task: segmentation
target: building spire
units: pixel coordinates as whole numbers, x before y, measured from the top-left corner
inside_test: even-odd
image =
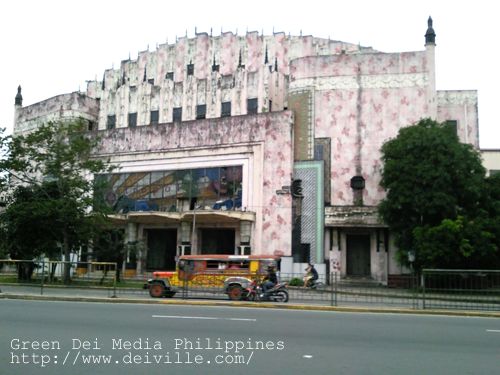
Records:
[[[21,91],[21,87],[19,84],[17,91],[18,91],[16,96],[15,99],[15,105],[18,106],[22,106],[23,97],[22,96]]]
[[[433,28],[433,21],[431,17],[429,15],[428,22],[428,28],[425,35],[425,45],[435,45],[435,39],[436,35]]]

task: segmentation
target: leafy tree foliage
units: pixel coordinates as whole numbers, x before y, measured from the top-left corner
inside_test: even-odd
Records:
[[[119,283],[120,281],[121,270],[127,250],[124,244],[124,230],[117,228],[111,228],[100,233],[95,239],[93,245],[93,256],[97,258],[101,262],[116,262],[117,266],[115,271],[116,279]]]
[[[399,260],[406,265],[408,251],[413,251],[416,255],[414,266],[418,269],[425,267],[462,268],[498,268],[498,262],[500,239],[498,225],[500,197],[499,178],[485,179],[485,171],[482,165],[480,155],[472,146],[460,143],[455,133],[447,125],[438,123],[429,119],[424,119],[415,125],[401,129],[397,137],[385,143],[382,148],[382,157],[384,164],[381,185],[387,190],[387,196],[379,206],[379,213],[396,237]]]
[[[91,158],[91,154],[97,140],[87,134],[85,120],[69,122],[49,122],[29,134],[3,139],[7,146],[8,151],[0,162],[0,170],[9,174],[9,186],[11,193],[7,195],[8,206],[0,217],[1,247],[15,259],[30,259],[41,254],[50,255],[63,252],[65,261],[70,261],[70,254],[96,235],[106,225],[105,206],[96,205],[93,198],[96,187],[88,177],[93,174],[105,172],[109,169],[103,161]],[[69,282],[69,264],[67,264],[64,281]]]

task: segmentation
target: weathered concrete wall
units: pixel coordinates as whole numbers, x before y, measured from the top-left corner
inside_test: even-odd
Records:
[[[235,116],[226,118],[201,120],[190,122],[162,124],[153,126],[130,128],[124,128],[99,132],[100,144],[96,152],[96,156],[110,159],[112,163],[130,167],[137,171],[148,171],[161,165],[168,165],[168,169],[183,169],[187,164],[191,169],[202,165],[219,166],[240,164],[244,166],[243,181],[243,209],[255,212],[256,217],[253,247],[256,253],[271,253],[278,251],[286,255],[291,255],[291,200],[289,195],[277,195],[275,191],[290,185],[293,171],[293,155],[292,132],[293,116],[289,110],[275,113],[250,116]]]
[[[369,206],[377,205],[384,193],[379,185],[381,176],[380,148],[385,141],[396,136],[400,128],[417,122],[420,118],[429,116],[429,99],[427,95],[428,71],[426,51],[397,54],[375,53],[310,57],[294,60],[291,65],[290,92],[311,89],[314,94],[314,138],[332,138],[331,171],[331,193],[332,205],[354,205],[354,198],[350,183],[351,178],[356,175],[364,176],[366,186],[363,192],[363,204]]]
[[[461,142],[472,144],[475,148],[479,148],[478,117],[478,110],[477,91],[471,90],[462,90],[458,91],[437,91],[437,100],[438,106],[437,111],[438,121],[457,120],[457,134]]]
[[[17,107],[15,115],[14,135],[19,135],[33,130],[38,126],[49,121],[56,121],[68,119],[83,118],[96,123],[99,113],[99,101],[84,94],[77,92],[72,93],[60,95],[26,107]]]
[[[486,169],[488,174],[495,173],[500,173],[500,150],[498,149],[490,149],[488,150],[481,150],[481,154],[483,161],[483,165]]]

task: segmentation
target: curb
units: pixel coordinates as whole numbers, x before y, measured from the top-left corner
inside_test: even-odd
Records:
[[[477,317],[500,318],[500,312],[487,312],[454,310],[418,310],[398,308],[388,308],[376,307],[372,308],[358,307],[341,307],[318,305],[284,304],[280,304],[264,302],[213,301],[182,300],[176,299],[141,299],[102,297],[83,297],[61,296],[25,295],[0,293],[0,299],[9,299],[51,301],[84,302],[115,303],[140,304],[169,305],[213,306],[225,306],[229,307],[274,309],[291,310],[314,311],[348,312],[355,313],[378,313],[393,314],[426,315],[453,316],[462,317]]]

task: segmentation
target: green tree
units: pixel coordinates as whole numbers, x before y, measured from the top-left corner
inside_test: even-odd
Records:
[[[127,250],[124,243],[124,230],[119,228],[111,228],[98,234],[93,243],[93,251],[92,255],[100,262],[115,262],[117,265],[115,272],[117,282],[121,282],[121,270]],[[107,267],[104,276],[107,276]]]
[[[415,125],[401,129],[397,137],[386,142],[382,148],[382,159],[384,164],[381,185],[387,192],[386,198],[379,204],[379,213],[395,235],[398,249],[398,257],[401,263],[406,264],[408,251],[414,251],[416,256],[414,266],[418,269],[425,267],[442,267],[471,264],[472,253],[479,259],[482,251],[484,259],[498,251],[495,247],[495,234],[490,230],[495,218],[495,210],[488,201],[496,190],[488,185],[479,153],[470,145],[460,143],[456,135],[449,126],[427,119],[423,119]]]
[[[57,248],[64,256],[64,260],[69,262],[71,253],[90,240],[107,225],[106,207],[93,198],[98,188],[88,176],[111,170],[104,161],[92,158],[92,152],[98,140],[86,133],[87,125],[84,120],[67,122],[50,122],[41,126],[29,134],[7,139],[8,151],[0,162],[0,170],[9,174],[9,186],[12,193],[8,194],[8,207],[0,217],[1,245],[13,258],[28,259],[41,254],[53,255]],[[70,281],[70,264],[66,263],[64,277],[65,283]]]

